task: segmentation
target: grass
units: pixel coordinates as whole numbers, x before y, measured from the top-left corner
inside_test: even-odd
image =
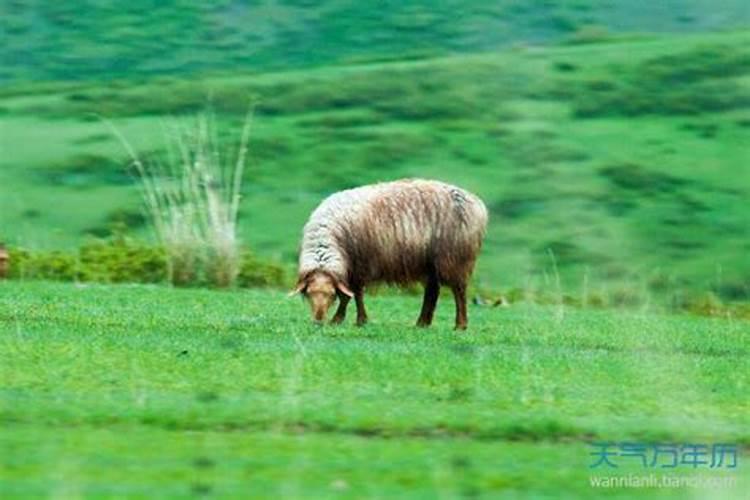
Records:
[[[305,306],[276,292],[216,292],[141,286],[82,286],[16,282],[0,284],[0,416],[3,453],[0,481],[6,497],[36,494],[144,496],[155,489],[170,495],[194,493],[306,496],[528,496],[598,497],[588,485],[589,440],[750,443],[747,389],[748,327],[743,321],[522,305],[508,308],[473,307],[470,330],[465,336],[450,331],[452,306],[447,299],[440,304],[435,328],[421,331],[411,326],[419,309],[417,297],[380,296],[369,299],[372,323],[362,330],[351,326],[317,328],[309,323]],[[681,495],[686,491],[639,490],[644,496]],[[736,470],[744,482],[748,475],[742,467]],[[643,472],[637,468],[626,468],[618,472]]]

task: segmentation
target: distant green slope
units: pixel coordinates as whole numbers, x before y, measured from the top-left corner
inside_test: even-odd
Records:
[[[0,80],[78,79],[191,73],[207,71],[285,68],[388,58],[418,57],[492,50],[514,44],[536,43],[565,38],[582,39],[614,33],[695,32],[747,27],[750,23],[750,4],[743,0],[661,0],[653,2],[574,0],[511,0],[492,2],[478,0],[357,2],[352,0],[311,1],[307,0],[227,0],[212,2],[137,0],[126,2],[88,0],[55,2],[37,1],[8,1],[0,3],[0,17],[3,21]]]
[[[482,195],[491,210],[491,225],[478,276],[479,283],[490,288],[557,288],[557,273],[563,290],[613,291],[625,302],[649,293],[666,294],[711,290],[730,300],[750,298],[750,229],[748,151],[750,140],[750,34],[742,32],[567,47],[526,49],[493,54],[274,73],[192,79],[160,78],[141,83],[9,86],[2,95],[0,178],[5,192],[0,202],[0,236],[26,246],[60,247],[78,244],[86,234],[104,234],[114,220],[123,220],[143,231],[136,190],[123,170],[125,154],[91,112],[112,118],[141,152],[160,154],[164,147],[162,118],[203,109],[210,99],[229,138],[253,98],[258,102],[242,218],[243,239],[259,252],[293,262],[301,229],[310,210],[328,193],[359,184],[408,176],[430,177],[458,183]]]

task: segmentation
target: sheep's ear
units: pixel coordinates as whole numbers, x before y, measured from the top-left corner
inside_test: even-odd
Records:
[[[307,284],[306,280],[302,279],[300,279],[295,287],[288,295],[288,297],[290,297],[294,296],[303,292],[307,286]]]
[[[337,289],[342,293],[346,295],[351,298],[355,297],[354,296],[354,293],[349,289],[347,285],[340,281],[336,283],[336,285]]]

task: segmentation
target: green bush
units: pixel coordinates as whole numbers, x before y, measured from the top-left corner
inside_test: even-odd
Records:
[[[10,256],[10,267],[9,278],[15,279],[53,280],[58,281],[75,281],[78,276],[78,262],[75,254],[58,251],[40,252],[34,253],[21,249],[10,248],[9,252]]]
[[[733,301],[746,301],[750,302],[750,277],[737,277],[718,284],[714,287],[714,291],[722,300]]]
[[[9,278],[13,279],[113,283],[168,283],[168,266],[166,254],[161,248],[143,243],[118,233],[110,238],[90,240],[76,251],[69,252],[55,251],[32,251],[16,248],[9,248],[10,259]],[[281,287],[286,285],[284,268],[279,264],[263,260],[249,253],[245,253],[242,258],[240,273],[236,284],[240,287]],[[199,276],[194,276],[179,285],[184,286],[205,286],[205,280]]]
[[[750,71],[750,52],[729,46],[703,46],[690,51],[653,58],[640,65],[639,72],[643,80],[668,84],[680,84],[713,78],[719,78],[742,75]]]
[[[166,256],[161,249],[143,244],[121,235],[117,235],[110,239],[104,240],[93,240],[83,245],[79,251],[80,268],[79,279],[83,281],[89,281],[115,283],[133,282],[144,283],[161,283],[167,280],[168,272]]]
[[[237,285],[244,288],[263,287],[280,287],[285,285],[285,270],[280,264],[260,260],[250,253],[245,253],[242,258],[240,270],[237,280]]]
[[[688,180],[678,177],[656,171],[649,170],[639,165],[631,163],[611,165],[599,169],[599,174],[605,178],[615,186],[623,190],[646,194],[667,193],[671,193],[676,191],[688,183]]]
[[[115,185],[123,185],[132,183],[132,176],[130,171],[122,166],[125,162],[108,157],[95,154],[79,154],[60,162],[49,165],[44,168],[37,169],[37,175],[46,183],[58,186],[62,185],[74,187],[82,187],[98,185],[104,183]]]
[[[750,59],[745,52],[727,47],[704,47],[693,51],[650,59],[634,67],[617,68],[620,75],[619,80],[599,79],[570,84],[574,115],[581,118],[603,116],[634,116],[647,114],[666,115],[692,115],[750,107],[750,94],[742,83],[735,79],[750,72]]]

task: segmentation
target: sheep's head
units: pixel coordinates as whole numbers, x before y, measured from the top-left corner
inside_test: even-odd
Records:
[[[313,271],[300,278],[292,294],[302,293],[306,297],[310,304],[313,319],[316,323],[320,323],[324,321],[331,306],[339,293],[353,297],[353,292],[342,281],[335,278],[326,272],[318,271]]]

